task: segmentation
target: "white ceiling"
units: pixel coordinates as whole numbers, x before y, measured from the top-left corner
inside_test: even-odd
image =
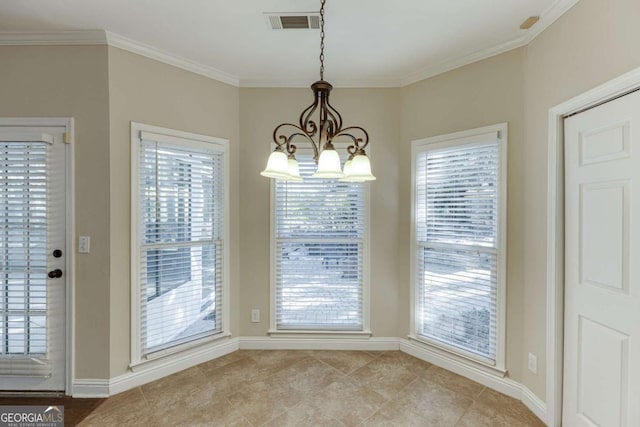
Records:
[[[0,44],[21,44],[6,42],[19,39],[14,31],[106,30],[117,45],[152,56],[177,58],[175,62],[240,86],[305,86],[318,78],[319,30],[271,30],[267,26],[262,12],[305,12],[318,10],[320,0],[5,0],[0,2]],[[525,44],[574,4],[575,0],[326,0],[326,19],[325,78],[337,86],[400,86]],[[540,15],[542,20],[527,32],[519,29],[519,24],[531,15]]]

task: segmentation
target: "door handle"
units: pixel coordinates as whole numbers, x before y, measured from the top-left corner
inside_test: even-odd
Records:
[[[54,278],[58,278],[62,277],[63,273],[61,269],[57,269],[53,270],[48,273],[48,277],[53,279]]]

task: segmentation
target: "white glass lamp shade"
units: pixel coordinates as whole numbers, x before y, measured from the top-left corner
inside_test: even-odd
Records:
[[[352,159],[348,159],[345,163],[344,165],[343,172],[345,178],[346,178],[350,175],[351,171]]]
[[[291,179],[291,176],[289,172],[289,164],[287,156],[284,152],[280,151],[273,151],[268,160],[265,170],[261,172],[261,175],[266,177],[280,179]]]
[[[288,172],[290,176],[289,180],[294,181],[303,181],[303,180],[300,175],[299,170],[299,165],[296,159],[292,157],[288,157]]]
[[[335,149],[329,148],[331,149],[324,149],[320,155],[317,170],[312,176],[314,178],[330,179],[339,178],[343,178],[344,176],[341,169],[340,159],[338,154]]]
[[[350,182],[354,182],[371,181],[376,179],[376,177],[372,175],[370,162],[367,156],[362,154],[354,156],[349,167],[348,174],[344,180]]]
[[[351,172],[352,159],[350,159],[345,162],[343,169],[344,177],[340,179],[339,180],[339,181],[344,182],[359,182],[350,178]]]

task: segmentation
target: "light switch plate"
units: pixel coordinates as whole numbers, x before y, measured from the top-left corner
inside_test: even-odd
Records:
[[[79,253],[90,253],[90,236],[79,236],[79,240],[78,249]]]
[[[537,358],[534,354],[530,353],[528,355],[528,368],[532,373],[536,374],[537,372]]]
[[[255,323],[259,323],[260,321],[260,310],[258,309],[252,309],[251,312],[251,322]]]

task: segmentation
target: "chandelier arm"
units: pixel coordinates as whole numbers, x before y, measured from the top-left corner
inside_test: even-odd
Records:
[[[326,106],[328,114],[331,116],[335,125],[335,131],[337,135],[341,132],[343,123],[342,117],[335,107],[332,106],[329,101],[328,97],[327,96],[326,102]]]
[[[367,146],[369,142],[369,136],[367,132],[361,127],[356,126],[352,126],[341,130],[341,131],[334,136],[334,138],[341,137],[345,137],[349,138],[354,142],[354,146],[352,146],[354,151],[353,153],[348,148],[350,154],[364,154],[364,150]],[[351,132],[355,130],[363,133],[363,138],[358,138],[354,136]]]
[[[300,124],[300,128],[304,130],[308,136],[314,136],[319,128],[315,122],[316,121],[311,120],[311,117],[318,108],[318,101],[317,96],[313,104],[312,104],[304,110],[302,112],[299,119]]]
[[[291,144],[294,137],[299,136],[304,137],[306,141],[310,143],[313,149],[314,155],[314,160],[317,160],[319,157],[318,149],[313,139],[308,135],[304,129],[294,124],[288,123],[284,123],[276,127],[273,134],[273,139],[276,144],[278,149],[282,150],[284,148],[290,154],[294,154],[297,148],[295,145]],[[287,136],[288,135],[277,135],[278,131],[284,127],[291,127],[297,130],[298,132],[295,131]]]
[[[361,138],[358,138],[351,134],[347,133],[341,133],[335,136],[338,137],[345,137],[351,139],[353,145],[349,145],[346,150],[351,155],[359,154],[357,153],[362,150],[361,149],[359,145],[362,140]]]

